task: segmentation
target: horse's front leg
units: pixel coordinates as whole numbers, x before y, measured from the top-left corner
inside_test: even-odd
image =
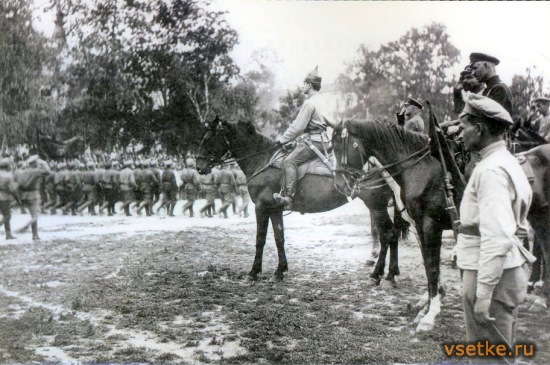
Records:
[[[528,310],[531,312],[545,312],[548,308],[550,297],[550,280],[548,267],[548,263],[550,259],[550,228],[550,221],[542,217],[536,217],[540,219],[533,220],[533,227],[535,231],[535,240],[533,250],[537,260],[532,266],[533,270],[530,280],[533,286],[542,280],[542,297],[537,297]]]
[[[256,208],[255,212],[256,212],[257,231],[256,236],[256,249],[254,262],[251,270],[248,275],[248,278],[252,280],[257,280],[259,275],[262,271],[262,265],[263,253],[265,245],[268,228],[269,218],[269,214],[263,210]]]
[[[282,211],[279,211],[270,215],[272,226],[273,228],[275,241],[278,253],[278,257],[279,261],[277,269],[273,275],[272,280],[276,282],[282,281],[284,278],[284,272],[288,271],[288,267],[285,250],[284,244],[285,240],[284,235],[284,228]]]
[[[422,226],[417,228],[421,233],[421,246],[426,275],[428,279],[429,309],[427,313],[419,321],[416,331],[428,331],[434,328],[436,316],[440,313],[441,307],[441,299],[439,293],[440,261],[441,244],[442,236],[442,229],[434,219],[430,217],[425,217],[422,222]]]

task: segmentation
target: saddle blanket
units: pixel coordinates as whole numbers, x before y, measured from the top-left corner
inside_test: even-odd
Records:
[[[318,157],[317,157],[298,166],[297,173],[297,180],[300,180],[307,174],[326,176],[332,177],[333,175],[332,171],[328,168],[326,164],[321,161]],[[284,160],[289,154],[279,149],[272,157],[269,164],[270,167],[274,167],[280,169],[284,168],[282,165]],[[336,166],[336,162],[334,154],[330,153],[329,158],[332,166]]]

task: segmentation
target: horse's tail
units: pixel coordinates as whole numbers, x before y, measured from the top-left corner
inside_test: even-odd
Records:
[[[394,225],[395,229],[397,229],[399,234],[399,238],[403,239],[407,239],[408,237],[409,230],[410,226],[410,223],[403,218],[402,213],[396,203],[394,202],[393,206],[394,208]]]

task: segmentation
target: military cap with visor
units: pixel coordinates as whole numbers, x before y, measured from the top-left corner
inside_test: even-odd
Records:
[[[409,98],[405,104],[406,106],[408,105],[412,105],[418,107],[419,109],[423,109],[423,106],[421,102],[413,98]]]
[[[508,111],[497,102],[487,97],[481,95],[470,93],[465,99],[465,106],[460,116],[461,117],[468,115],[474,116],[482,119],[505,124],[508,125],[512,125],[513,121]]]
[[[493,56],[487,54],[476,52],[472,53],[471,53],[469,57],[471,65],[472,65],[477,62],[481,61],[493,63],[493,64],[497,65],[501,62],[500,61],[499,59]]]

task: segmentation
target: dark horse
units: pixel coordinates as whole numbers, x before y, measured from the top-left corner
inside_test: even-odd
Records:
[[[547,306],[550,299],[550,270],[548,270],[548,265],[550,261],[550,144],[543,144],[519,155],[520,156],[525,156],[531,167],[533,173],[531,186],[533,191],[533,198],[528,215],[528,219],[535,232],[534,253],[538,260],[533,266],[533,274],[530,280],[536,281],[542,277],[543,282],[542,293],[545,298]],[[542,270],[542,265],[546,265],[546,270]]]
[[[262,269],[262,259],[269,223],[271,219],[279,260],[278,266],[272,278],[278,281],[282,280],[288,268],[284,245],[283,207],[273,202],[273,194],[281,190],[282,171],[278,168],[267,166],[277,146],[275,142],[257,132],[253,124],[249,122],[228,123],[217,118],[208,126],[200,144],[197,166],[198,171],[203,174],[208,172],[209,167],[222,162],[229,151],[247,177],[250,196],[255,205],[257,226],[255,259],[251,270],[248,275],[249,279],[256,280]],[[391,221],[387,211],[387,204],[393,192],[386,186],[358,192],[358,197],[363,200],[370,210],[378,231],[383,247],[390,247],[390,270],[387,279],[393,281],[395,275],[399,274],[397,259],[397,244],[399,235],[408,230],[408,226],[397,213],[396,224]],[[292,210],[302,213],[314,213],[332,210],[348,202],[347,197],[336,189],[333,177],[308,174],[298,182],[296,198]]]
[[[443,230],[452,228],[451,221],[446,209],[444,177],[441,163],[431,155],[428,136],[421,134],[410,132],[402,128],[375,121],[369,122],[349,121],[334,131],[333,138],[334,149],[337,159],[337,170],[342,178],[353,179],[347,172],[349,167],[360,168],[361,164],[371,156],[376,157],[401,188],[401,197],[410,216],[414,220],[420,241],[422,255],[428,282],[429,303],[426,308],[430,310],[421,318],[416,330],[428,330],[433,328],[435,317],[440,311],[439,283],[440,269],[440,255]]]

